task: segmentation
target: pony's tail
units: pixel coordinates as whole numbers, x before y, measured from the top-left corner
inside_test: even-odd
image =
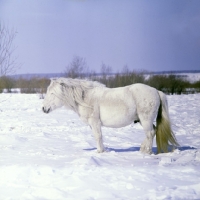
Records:
[[[164,152],[168,152],[168,147],[170,142],[172,146],[179,146],[179,145],[171,128],[169,116],[168,110],[168,106],[166,97],[164,93],[160,91],[158,91],[160,98],[160,104],[156,121],[156,137],[157,149],[158,153]]]

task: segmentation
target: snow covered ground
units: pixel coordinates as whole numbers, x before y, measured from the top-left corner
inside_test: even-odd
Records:
[[[52,200],[62,199],[73,200],[112,200],[155,199],[200,199],[200,94],[175,96],[168,96],[170,114],[174,130],[181,147],[173,152],[154,155],[144,155],[139,152],[139,148],[141,143],[144,138],[144,133],[140,124],[134,124],[120,129],[103,128],[104,144],[108,148],[108,152],[101,154],[96,153],[96,145],[92,134],[89,127],[80,121],[78,116],[74,113],[63,108],[57,110],[49,114],[44,114],[41,110],[42,101],[38,95],[16,94],[0,94],[0,199],[3,200]],[[153,152],[156,152],[156,146],[154,142]]]
[[[182,78],[187,78],[185,79],[192,83],[195,82],[200,81],[200,73],[180,73],[176,75],[178,75],[184,77]]]

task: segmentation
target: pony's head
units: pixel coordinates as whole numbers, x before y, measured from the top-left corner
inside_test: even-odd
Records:
[[[43,104],[43,108],[42,108],[44,113],[48,113],[56,109],[57,108],[61,107],[65,104],[64,103],[62,99],[63,87],[62,83],[59,83],[56,79],[52,79],[50,84],[47,89],[47,94],[46,92],[45,98]]]
[[[52,80],[47,90],[47,93],[44,100],[43,107],[43,112],[48,113],[64,105],[65,107],[74,111],[77,112],[78,108],[78,106],[82,106],[84,107],[91,108],[91,107],[85,99],[87,95],[87,92],[92,89],[98,87],[104,87],[106,86],[102,84],[97,82],[83,80],[67,78],[58,78]]]

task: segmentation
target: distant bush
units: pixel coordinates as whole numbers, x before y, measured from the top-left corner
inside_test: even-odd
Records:
[[[196,92],[200,93],[200,80],[198,81],[197,81],[191,84],[191,88],[193,88]]]
[[[113,88],[117,87],[121,87],[136,83],[145,83],[145,77],[143,73],[142,72],[140,73],[132,71],[129,70],[127,66],[125,66],[121,73],[114,74],[110,73],[112,72],[112,68],[108,66],[107,67],[103,64],[104,65],[101,72],[102,76],[95,77],[92,79],[100,82],[104,84],[108,87]]]
[[[163,93],[172,94],[183,94],[181,93],[185,92],[186,88],[190,86],[190,83],[182,78],[172,74],[170,75],[153,75],[147,80],[146,84],[150,85],[150,86],[154,87],[159,90],[165,92]]]
[[[49,84],[50,84],[50,80],[45,78],[41,78],[35,77],[34,78],[28,79],[19,78],[16,82],[16,87],[21,89],[21,93],[30,93],[28,94],[34,93],[38,93],[42,94],[46,93],[46,90]]]
[[[2,76],[1,78],[0,76],[0,93],[2,93],[4,89],[5,90],[7,91],[5,92],[11,93],[12,91],[10,90],[14,87],[15,83],[15,80],[11,78],[6,76]]]

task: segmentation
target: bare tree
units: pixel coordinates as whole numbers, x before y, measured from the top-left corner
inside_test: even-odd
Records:
[[[104,63],[102,63],[101,68],[101,73],[105,79],[106,77],[107,79],[108,74],[109,76],[112,71],[112,68],[108,65],[107,65]]]
[[[6,75],[14,73],[15,71],[19,66],[16,61],[17,59],[13,54],[16,48],[15,46],[14,48],[13,42],[15,38],[17,33],[14,29],[10,29],[1,23],[0,24],[0,76],[6,76]]]
[[[85,58],[83,58],[78,56],[74,56],[72,61],[67,67],[65,71],[65,75],[66,77],[77,78],[83,78],[86,74],[88,70],[87,64]]]
[[[11,90],[11,80],[7,75],[14,73],[19,66],[16,61],[17,59],[18,58],[14,57],[14,52],[16,48],[15,46],[14,48],[13,42],[15,38],[17,33],[14,29],[10,29],[4,25],[0,22],[0,90],[1,92],[4,88],[8,88],[10,92]]]
[[[110,75],[112,71],[112,67],[109,67],[111,66],[104,64],[106,63],[102,63],[101,68],[101,77],[97,78],[97,80],[101,82],[107,86],[107,87],[111,87],[111,79],[109,75]]]

